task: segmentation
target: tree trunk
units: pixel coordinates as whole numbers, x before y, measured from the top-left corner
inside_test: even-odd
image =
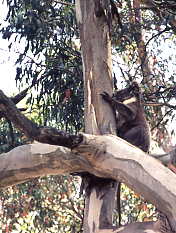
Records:
[[[109,10],[110,6],[110,2],[106,0],[101,1],[93,0],[76,0],[76,10],[77,20],[80,30],[80,34],[83,64],[84,86],[85,94],[84,92],[85,104],[85,132],[96,135],[109,133],[112,134],[116,134],[116,126],[113,112],[108,104],[104,103],[100,95],[103,91],[107,91],[110,94],[112,94],[112,74],[111,43],[109,31],[110,27],[107,16],[108,15],[104,12]],[[89,187],[86,193],[85,198],[84,228],[84,233],[90,233],[97,232],[98,229],[103,228],[107,228],[112,226],[112,218],[116,194],[118,183],[111,180],[105,180],[91,176],[89,179]]]

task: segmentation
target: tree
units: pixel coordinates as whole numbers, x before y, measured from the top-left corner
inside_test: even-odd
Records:
[[[84,65],[84,76],[86,81],[85,84],[86,111],[89,115],[85,114],[86,128],[86,132],[93,134],[115,133],[115,122],[108,106],[102,104],[100,96],[96,94],[101,92],[104,88],[102,84],[105,84],[107,92],[112,92],[110,46],[109,30],[111,25],[111,20],[108,22],[110,15],[107,19],[105,12],[111,13],[110,2],[105,2],[103,6],[99,1],[90,3],[90,1],[85,1],[84,3],[77,1],[77,9],[78,21],[80,27]],[[74,153],[73,155],[68,152],[65,154],[74,160],[77,153],[79,158],[76,162],[77,164],[71,168],[66,162],[64,172],[68,171],[71,172],[88,171],[98,176],[123,181],[136,190],[148,199],[148,195],[145,191],[147,187],[143,187],[144,183],[140,179],[136,182],[137,175],[135,175],[135,179],[128,176],[133,173],[132,169],[127,175],[125,172],[125,165],[122,174],[113,175],[113,171],[109,173],[103,169],[103,163],[109,170],[107,157],[112,155],[112,151],[108,152],[108,142],[106,145],[106,141],[111,140],[110,144],[119,139],[115,139],[115,135],[110,139],[106,136],[92,136],[70,135],[52,128],[46,127],[39,127],[35,124],[25,118],[1,92],[1,110],[6,117],[29,136],[36,140],[46,143],[59,145],[72,148]],[[164,199],[169,196],[169,201],[173,207],[175,198],[173,189],[174,185],[174,180],[172,180],[173,182],[169,188],[169,192],[161,192],[162,195],[157,198],[150,196],[151,200],[166,214],[173,230],[175,230],[174,219],[175,221],[175,215],[172,209],[163,204]],[[152,159],[150,165],[150,167],[154,164],[153,170],[149,172],[153,178],[153,172],[157,170],[161,171],[162,175],[167,177],[168,170],[157,164]],[[115,150],[120,152],[122,154],[127,155],[129,151],[133,151],[132,147],[120,140],[123,146],[122,153],[115,142]],[[90,212],[88,212],[88,217],[89,229],[85,229],[85,232],[89,232],[90,228],[94,232],[97,230],[95,226],[95,219],[90,225]],[[140,153],[141,158],[144,156],[137,150],[133,155],[133,159],[145,169],[141,171],[144,177],[146,167],[135,158],[135,153]],[[152,222],[149,224],[140,224],[144,227],[151,227],[155,233],[158,222],[156,224]],[[80,155],[87,159],[92,166],[86,166],[82,160]],[[151,188],[150,184],[151,180],[154,181],[147,176],[145,185],[149,188]],[[157,188],[160,189],[155,182],[152,188],[156,194]],[[60,170],[50,172],[46,170],[47,174],[51,174],[60,173]],[[42,175],[44,171],[39,168],[37,176]],[[135,227],[134,232],[140,229],[140,225],[132,225]],[[174,178],[174,174],[169,173],[170,179],[175,179]],[[88,25],[92,25],[91,31],[87,30],[90,27],[85,24],[89,23]],[[166,186],[162,178],[159,182]],[[94,196],[89,196],[93,198],[91,201],[97,201]],[[150,159],[145,159],[146,165]],[[117,164],[112,168],[116,169],[118,168]],[[66,160],[63,159],[63,150],[62,153],[62,162]],[[93,215],[98,223],[97,216]],[[96,143],[91,144],[91,139]],[[92,151],[91,154],[85,152],[87,151]],[[104,161],[103,153],[105,154],[105,164]],[[2,184],[7,181],[2,179]],[[9,112],[14,113],[10,117]],[[107,216],[113,212],[107,212]],[[134,163],[127,168],[133,167]],[[115,160],[110,157],[111,162]],[[125,232],[129,231],[127,226]],[[28,150],[31,151],[28,147],[24,147]],[[30,178],[25,176],[25,180]],[[15,182],[21,182],[19,179]],[[100,223],[96,225],[99,229],[99,225]],[[100,41],[96,39],[100,37]],[[95,21],[92,23],[92,18]],[[162,220],[159,224],[162,225]],[[109,116],[106,115],[108,111]],[[136,168],[139,170],[140,166]],[[110,226],[103,226],[106,228]],[[107,228],[105,231],[108,232]],[[6,158],[8,162],[10,161]]]

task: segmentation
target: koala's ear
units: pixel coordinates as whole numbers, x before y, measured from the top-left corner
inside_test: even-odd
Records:
[[[135,81],[133,81],[129,87],[129,89],[131,92],[132,90],[134,94],[139,94],[141,89],[140,90],[140,85]]]

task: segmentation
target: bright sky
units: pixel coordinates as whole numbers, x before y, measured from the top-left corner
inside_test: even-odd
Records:
[[[16,92],[17,94],[18,90],[16,87],[15,77],[16,69],[14,64],[17,56],[14,52],[9,52],[8,45],[8,41],[2,39],[1,35],[0,38],[0,64],[1,82],[0,89],[4,91],[7,95],[11,95]],[[2,21],[5,17],[7,10],[6,6],[0,1],[0,22],[2,22]]]

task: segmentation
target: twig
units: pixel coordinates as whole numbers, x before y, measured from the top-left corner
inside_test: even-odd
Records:
[[[147,47],[151,40],[155,39],[154,38],[159,36],[163,33],[171,30],[173,28],[166,26],[166,28],[153,36],[149,39],[145,45],[145,47]]]
[[[56,0],[53,2],[58,3],[64,5],[75,7],[75,4],[62,1],[58,1]]]

